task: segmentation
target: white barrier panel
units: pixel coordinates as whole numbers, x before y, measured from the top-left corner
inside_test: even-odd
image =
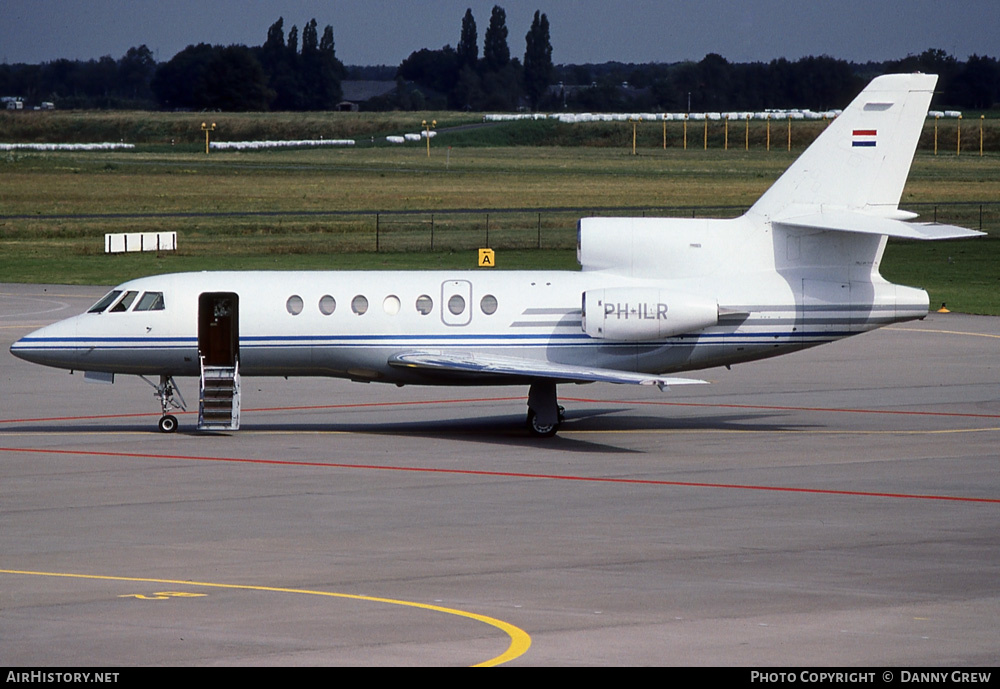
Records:
[[[144,251],[169,251],[176,250],[176,232],[150,232],[105,234],[105,253],[135,252]]]
[[[24,150],[47,151],[94,151],[117,150],[130,150],[135,148],[135,144],[117,143],[0,143],[0,150],[7,151]]]
[[[312,140],[280,140],[274,141],[268,140],[246,141],[228,141],[211,142],[209,147],[213,150],[252,150],[287,147],[346,146],[355,146],[355,139],[314,139]]]

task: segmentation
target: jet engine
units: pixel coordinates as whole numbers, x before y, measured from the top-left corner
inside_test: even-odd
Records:
[[[582,310],[583,316],[583,330],[592,338],[620,341],[642,341],[655,340],[696,331],[718,324],[719,308],[715,299],[648,287],[624,287],[590,290],[583,294]]]

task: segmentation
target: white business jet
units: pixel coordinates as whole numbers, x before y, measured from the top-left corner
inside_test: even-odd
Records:
[[[951,225],[910,223],[915,214],[897,208],[937,78],[933,75],[911,74],[876,77],[742,218],[730,219],[584,218],[578,223],[579,272],[206,272],[152,276],[118,285],[85,313],[35,331],[11,345],[13,355],[40,364],[86,372],[84,377],[111,382],[116,374],[139,374],[156,389],[163,413],[158,428],[169,433],[178,427],[171,410],[185,407],[173,377],[200,376],[199,428],[238,429],[240,376],[325,376],[402,385],[528,385],[528,428],[539,437],[555,434],[561,421],[556,384],[602,382],[665,386],[704,382],[666,375],[775,356],[927,315],[928,295],[923,290],[890,284],[878,272],[887,237],[942,240],[983,234]]]

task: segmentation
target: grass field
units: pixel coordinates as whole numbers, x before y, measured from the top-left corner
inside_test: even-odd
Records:
[[[602,214],[620,213],[692,216],[710,213],[736,215],[751,204],[801,151],[641,148],[635,157],[627,146],[449,146],[447,133],[434,139],[430,159],[423,145],[212,153],[209,157],[194,146],[143,145],[132,151],[92,153],[9,153],[0,159],[0,280],[110,284],[143,274],[184,270],[265,268],[284,269],[472,268],[477,248],[487,241],[498,250],[498,268],[575,268],[575,222],[581,215]],[[985,201],[981,224],[992,236],[967,242],[891,243],[882,270],[893,281],[928,288],[933,303],[968,312],[1000,314],[1000,156],[940,155],[919,152],[901,204],[921,213],[923,218],[980,227],[979,202]],[[179,232],[179,251],[168,255],[103,255],[104,232],[172,230]],[[377,123],[379,127],[400,124],[394,120]]]

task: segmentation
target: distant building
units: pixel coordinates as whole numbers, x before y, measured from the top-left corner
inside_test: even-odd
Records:
[[[396,82],[388,80],[383,81],[369,80],[345,80],[340,83],[344,99],[337,105],[337,111],[348,111],[353,112],[358,111],[361,105],[373,99],[386,96],[394,92],[397,86]]]

